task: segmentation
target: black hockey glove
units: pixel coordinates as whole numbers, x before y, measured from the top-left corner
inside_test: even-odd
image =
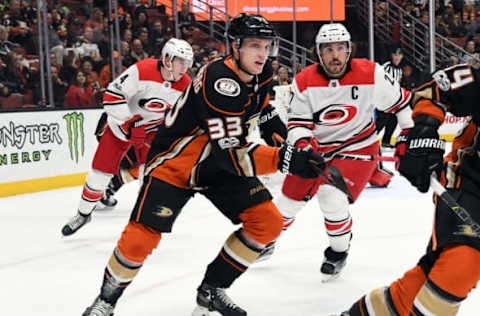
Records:
[[[285,124],[280,118],[275,108],[270,104],[265,108],[263,109],[260,117],[259,122],[260,135],[269,146],[277,147],[281,147],[283,142],[287,137],[287,128]]]
[[[424,193],[428,191],[430,184],[430,175],[434,172],[440,173],[443,167],[443,156],[445,148],[445,141],[439,139],[438,128],[440,124],[439,120],[429,115],[420,115],[414,119],[415,125],[409,132],[407,138],[404,154],[398,151],[396,154],[400,159],[398,169],[401,174],[408,179],[411,184],[417,188],[420,192]]]
[[[324,159],[318,154],[313,151],[311,147],[301,148],[297,148],[284,143],[279,152],[280,159],[278,164],[278,168],[282,173],[299,176],[299,177],[309,179],[317,178],[320,173],[324,172],[326,165]]]

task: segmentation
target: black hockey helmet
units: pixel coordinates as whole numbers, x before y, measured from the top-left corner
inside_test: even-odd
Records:
[[[270,55],[274,56],[278,50],[278,44],[277,33],[271,23],[264,18],[263,16],[254,14],[241,13],[233,18],[230,22],[227,35],[229,39],[236,42],[240,49],[243,39],[248,38],[255,38],[272,39],[273,41],[272,50]]]

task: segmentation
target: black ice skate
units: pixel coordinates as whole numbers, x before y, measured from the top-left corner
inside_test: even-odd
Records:
[[[96,210],[100,209],[113,208],[119,202],[112,196],[116,193],[111,189],[109,188],[108,187],[103,196],[98,203],[98,208],[97,206]]]
[[[225,289],[221,288],[216,288],[211,286],[207,284],[202,284],[197,290],[197,306],[193,312],[191,316],[209,316],[211,311],[215,311],[219,313],[224,316],[246,316],[247,312],[241,308],[236,305],[225,292]]]
[[[261,252],[259,256],[257,257],[256,262],[259,262],[267,260],[272,256],[275,250],[275,241],[273,241],[265,246],[265,247]]]
[[[76,232],[77,231],[83,226],[89,222],[91,221],[91,214],[87,215],[84,215],[78,212],[77,213],[77,214],[69,220],[65,226],[63,227],[61,231],[63,236],[69,236]]]
[[[342,252],[338,252],[334,251],[330,246],[324,252],[325,257],[320,270],[323,275],[323,282],[327,282],[337,278],[342,270],[346,264],[346,260],[348,255],[348,251]]]
[[[83,316],[112,316],[113,314],[114,309],[114,305],[110,304],[103,300],[102,300],[99,295],[94,301],[91,306],[90,306],[86,309],[82,315]]]

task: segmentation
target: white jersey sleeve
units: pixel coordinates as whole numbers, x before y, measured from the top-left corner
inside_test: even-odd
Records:
[[[134,116],[131,112],[128,103],[129,101],[135,94],[139,92],[139,77],[138,68],[135,63],[127,69],[118,77],[108,85],[104,94],[103,105],[105,110],[108,115],[107,122],[114,135],[123,140],[126,141],[124,133],[120,130],[120,126],[125,122]]]
[[[108,85],[104,95],[103,104],[104,108],[108,115],[115,122],[120,125],[132,117],[133,115],[129,109],[128,104],[129,99],[139,92],[139,77],[137,65],[135,63],[126,70],[118,77]]]
[[[411,93],[400,86],[399,82],[392,77],[389,73],[387,73],[383,67],[377,64],[375,68],[375,75],[374,96],[373,100],[376,108],[381,111],[394,114],[397,116],[398,122],[401,129],[413,127],[413,122],[411,118],[411,114],[412,112],[410,107]]]
[[[303,138],[309,138],[313,136],[312,131],[314,127],[312,106],[308,97],[308,89],[300,91],[297,83],[298,77],[296,77],[292,84],[292,93],[293,95],[289,106],[288,123],[288,134],[287,141],[293,145],[299,140]]]

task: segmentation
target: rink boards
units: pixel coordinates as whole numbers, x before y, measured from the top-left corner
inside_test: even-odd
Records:
[[[103,109],[72,109],[70,110],[62,110],[19,112],[0,113],[0,197],[18,194],[35,192],[64,187],[83,185],[98,143],[95,137],[94,132],[99,118]],[[444,138],[451,140],[464,121],[464,118],[457,118],[449,114],[439,132]],[[278,105],[280,114],[284,116],[286,111],[280,111],[282,105]]]
[[[60,110],[0,113],[0,196],[6,196],[24,193],[35,192],[64,187],[81,185],[84,181],[98,143],[94,134],[98,120],[103,110],[99,109],[72,109],[70,110]]]

